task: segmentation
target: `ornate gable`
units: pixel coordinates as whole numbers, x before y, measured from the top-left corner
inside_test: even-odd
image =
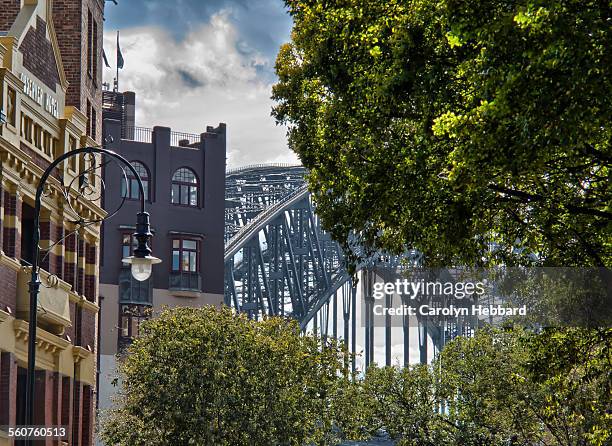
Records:
[[[23,66],[47,86],[53,90],[56,90],[56,84],[60,84],[60,77],[55,53],[52,42],[46,38],[47,30],[47,24],[40,16],[36,16],[36,27],[31,26],[20,44],[19,50],[23,55]]]

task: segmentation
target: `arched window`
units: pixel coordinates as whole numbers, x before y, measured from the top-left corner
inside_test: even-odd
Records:
[[[121,189],[122,197],[129,199],[138,200],[140,197],[138,182],[131,170],[126,169],[127,183],[126,185],[125,178],[122,178]],[[148,170],[145,165],[137,161],[132,161],[131,164],[139,175],[142,181],[145,194],[145,200],[149,200],[149,185],[150,179]]]
[[[197,207],[199,200],[199,188],[198,181],[194,172],[187,168],[180,168],[173,174],[172,181],[171,202],[175,204],[187,206]]]

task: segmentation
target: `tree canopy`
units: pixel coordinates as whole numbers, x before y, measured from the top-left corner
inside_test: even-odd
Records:
[[[597,332],[593,331],[571,330],[544,336],[520,330],[503,331],[483,328],[471,338],[459,337],[449,343],[430,366],[420,365],[404,368],[371,366],[363,379],[354,384],[363,391],[354,393],[354,406],[365,408],[366,425],[374,429],[382,428],[401,445],[420,446],[448,445],[453,446],[529,446],[533,445],[564,446],[603,446],[612,442],[612,419],[609,414],[612,398],[609,370],[612,350],[612,330]],[[581,361],[568,360],[569,356],[580,357]],[[560,344],[564,353],[557,356]]]
[[[471,0],[459,2],[451,0],[345,0],[341,1],[285,0],[294,22],[291,42],[282,47],[275,63],[279,81],[273,88],[274,115],[279,123],[288,125],[289,144],[309,170],[309,184],[325,227],[341,242],[352,234],[362,246],[399,252],[408,247],[422,251],[428,264],[521,264],[537,262],[547,265],[609,266],[612,258],[611,127],[612,9],[609,2],[564,0],[532,1]]]
[[[122,388],[115,408],[103,417],[102,439],[109,445],[190,445],[215,446],[291,445],[319,444],[330,433],[329,394],[335,391],[339,380],[344,379],[341,352],[333,343],[322,349],[317,338],[301,335],[297,322],[274,318],[258,322],[241,315],[234,315],[230,309],[217,310],[211,307],[167,310],[142,325],[142,336],[135,340],[121,365]]]
[[[160,316],[143,324],[141,337],[135,340],[120,365],[122,385],[116,407],[102,416],[102,439],[106,444],[131,445],[332,446],[344,440],[367,440],[382,430],[401,445],[424,446],[493,446],[545,444],[551,446],[604,446],[612,440],[610,364],[612,360],[612,330],[569,330],[538,335],[524,331],[479,330],[473,338],[457,338],[448,344],[432,364],[401,368],[372,366],[366,371],[349,377],[344,348],[335,342],[301,334],[296,323],[276,317],[255,321],[227,310],[208,307],[167,309]]]

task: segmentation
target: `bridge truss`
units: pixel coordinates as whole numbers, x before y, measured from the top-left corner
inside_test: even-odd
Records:
[[[373,312],[373,284],[377,281],[390,281],[405,277],[405,268],[416,268],[421,262],[418,253],[412,251],[404,256],[405,262],[394,256],[376,256],[361,265],[358,284],[354,283],[344,267],[344,258],[340,246],[322,229],[304,179],[305,171],[302,166],[271,164],[249,166],[228,171],[226,175],[225,298],[225,304],[256,319],[269,315],[291,317],[298,320],[303,331],[312,331],[323,338],[330,336],[343,339],[351,352],[362,355],[360,369],[374,362],[375,346],[384,349],[385,364],[392,365],[394,337],[402,340],[395,345],[401,345],[403,365],[410,363],[410,336],[418,336],[418,360],[423,363],[429,360],[432,347],[435,354],[449,339],[461,334],[471,334],[473,323],[452,326],[441,320],[405,317],[400,327],[393,327],[389,317],[384,320],[382,343],[376,342]],[[387,303],[394,297],[386,296]]]

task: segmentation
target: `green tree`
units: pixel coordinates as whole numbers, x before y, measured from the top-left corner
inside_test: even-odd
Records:
[[[436,446],[442,444],[452,446],[529,446],[533,445],[562,446],[603,446],[612,443],[612,418],[608,410],[612,405],[611,376],[612,330],[569,330],[538,334],[516,329],[506,331],[487,328],[478,331],[473,338],[458,337],[447,345],[431,366],[369,368],[364,379],[355,384],[362,387],[362,401],[369,401],[367,415],[373,428],[383,428],[403,446]]]
[[[365,392],[374,403],[374,408],[371,424],[386,431],[393,439],[401,439],[407,445],[432,446],[443,444],[449,444],[457,428],[440,411],[441,407],[436,389],[435,376],[427,365],[419,365],[411,367],[389,367],[379,368],[375,366],[369,367],[362,384]]]
[[[291,42],[281,47],[276,65],[279,81],[272,91],[277,104],[272,111],[278,122],[288,125],[289,144],[309,170],[309,184],[325,227],[340,241],[354,234],[363,246],[400,252],[407,246],[421,250],[430,265],[505,263],[530,263],[535,252],[542,263],[550,265],[609,266],[612,260],[611,127],[612,9],[609,2],[564,0],[462,0],[397,0],[285,0],[294,22]],[[492,241],[499,249],[489,250]]]
[[[108,445],[203,445],[230,446],[328,444],[332,425],[332,417],[329,401],[343,375],[343,349],[333,343],[323,349],[315,337],[301,335],[297,323],[275,318],[258,321],[249,320],[243,315],[234,315],[231,309],[198,308],[182,308],[163,311],[161,315],[143,324],[141,337],[135,340],[120,367],[123,385],[116,407],[103,420],[102,437]]]
[[[484,329],[478,331],[473,338],[457,338],[445,347],[432,369],[436,375],[438,397],[445,403],[448,420],[460,428],[452,434],[456,444],[485,445],[504,445],[511,441],[516,445],[540,444],[562,446],[601,446],[612,442],[612,418],[609,413],[612,402],[610,371],[612,356],[612,330],[603,331],[576,329],[561,331],[557,330],[536,334],[518,329],[507,331]]]
[[[597,266],[610,300],[612,252],[612,199],[611,90],[612,7],[608,1],[542,0],[408,0],[285,0],[294,23],[291,41],[280,49],[275,66],[279,79],[273,90],[277,123],[288,125],[289,144],[309,170],[309,185],[325,228],[344,244],[355,266],[357,253],[351,242],[370,250],[382,249],[398,253],[409,247],[422,251],[427,266],[540,264],[547,266]],[[511,441],[527,441],[541,428],[549,445],[605,445],[610,441],[610,330],[563,329],[524,337],[520,349],[515,338],[461,340],[444,350],[441,361],[454,371],[441,383],[461,397],[447,400],[455,415],[451,422],[463,424],[463,444],[493,444],[512,434]],[[507,362],[495,352],[499,347],[518,362]],[[553,295],[551,302],[564,303],[565,295]],[[510,397],[514,414],[503,407]],[[467,375],[472,381],[448,380]],[[533,403],[527,406],[517,403],[522,398]],[[549,364],[534,359],[545,357]]]

